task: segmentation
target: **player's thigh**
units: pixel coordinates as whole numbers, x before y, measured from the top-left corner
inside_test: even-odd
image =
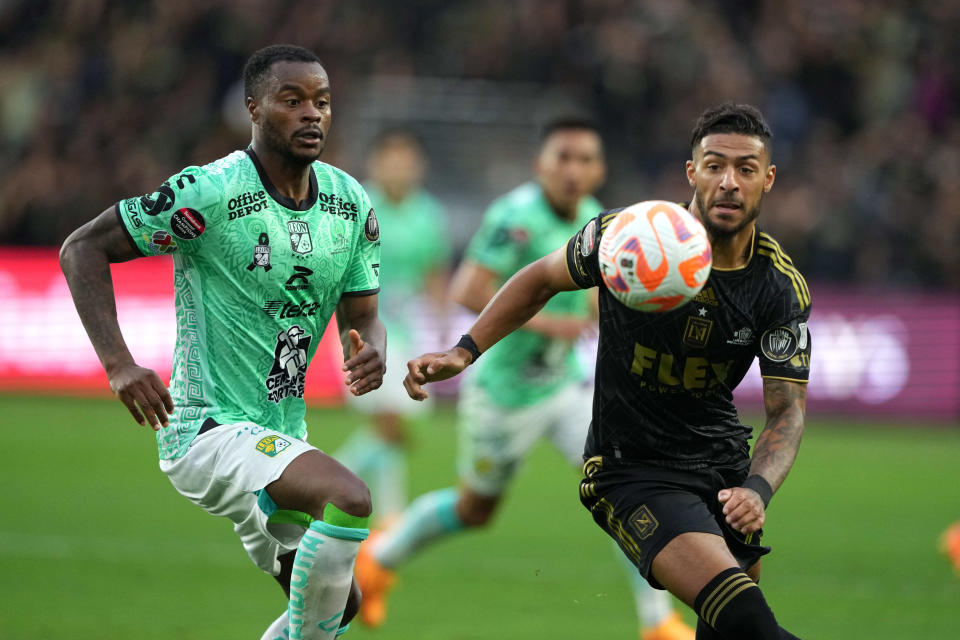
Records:
[[[352,472],[329,455],[315,449],[301,454],[289,463],[279,478],[266,486],[266,491],[278,508],[305,512],[318,520],[323,518],[323,508],[330,502],[348,514],[363,517],[369,516],[371,509],[370,493],[364,482]]]
[[[589,509],[596,523],[614,539],[627,557],[653,587],[662,587],[652,569],[654,559],[675,538],[690,532],[709,534],[724,544],[721,530],[703,498],[685,472],[648,467],[620,466],[597,456],[587,461],[584,467],[585,476],[580,486],[581,503]]]
[[[316,449],[307,442],[249,422],[219,425],[197,436],[183,457],[160,461],[160,467],[179,493],[211,514],[228,518],[234,523],[234,529],[252,560],[263,570],[275,575],[280,569],[276,556],[295,548],[304,527],[283,527],[273,531],[269,522],[277,508],[263,489],[276,480],[298,456]]]
[[[571,384],[562,388],[550,399],[549,408],[551,414],[550,425],[546,435],[559,452],[573,465],[578,468],[582,467],[584,446],[592,415],[592,405],[593,395],[592,386],[583,384]]]
[[[739,564],[729,550],[722,536],[710,533],[698,532],[686,532],[678,535],[670,540],[655,556],[652,563],[652,573],[657,582],[686,604],[692,608],[697,596],[708,583],[722,571],[732,568],[739,568]]]
[[[464,385],[458,406],[458,444],[457,467],[462,484],[479,494],[487,496],[501,495],[509,484],[527,453],[533,444],[547,428],[548,420],[538,407],[519,409],[498,407],[484,391],[472,385]]]

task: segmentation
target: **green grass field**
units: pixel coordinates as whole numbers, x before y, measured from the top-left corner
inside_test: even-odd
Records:
[[[0,436],[5,444],[3,513],[0,526],[0,637],[4,640],[204,639],[255,640],[286,605],[279,587],[250,563],[226,521],[214,519],[178,496],[157,468],[153,434],[137,426],[117,401],[103,399],[0,396]],[[808,427],[798,463],[770,509],[765,539],[775,550],[764,562],[763,590],[782,625],[805,639],[849,639],[960,638],[960,580],[935,548],[937,535],[960,514],[960,429],[918,427],[902,429],[815,420]],[[577,475],[546,445],[535,450],[492,528],[438,544],[413,560],[401,574],[386,627],[371,632],[355,624],[347,638],[438,640],[636,638],[635,616],[623,575],[604,536],[577,502]],[[418,427],[411,462],[413,494],[453,483],[453,413],[446,408]],[[332,451],[358,421],[346,410],[312,410],[308,416],[313,444]]]

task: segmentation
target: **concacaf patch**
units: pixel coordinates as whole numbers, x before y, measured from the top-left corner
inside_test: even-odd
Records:
[[[364,232],[366,239],[372,242],[378,240],[380,235],[379,224],[373,208],[370,208],[364,227]]]
[[[170,221],[171,229],[176,236],[182,239],[187,240],[195,239],[201,235],[205,229],[205,221],[202,215],[196,210],[189,208],[181,208],[172,215]]]
[[[256,448],[259,451],[270,457],[274,457],[290,446],[291,442],[278,435],[270,435],[263,438],[257,443]]]
[[[768,330],[764,333],[760,341],[761,352],[765,357],[774,362],[783,362],[789,360],[797,351],[799,342],[797,336],[790,327],[782,326],[777,328]]]

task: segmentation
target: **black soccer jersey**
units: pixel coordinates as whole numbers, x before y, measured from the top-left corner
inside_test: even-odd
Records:
[[[807,327],[811,301],[807,284],[774,238],[756,229],[747,265],[736,269],[713,269],[703,289],[691,302],[664,313],[642,313],[624,306],[607,291],[601,276],[598,255],[601,235],[620,209],[602,212],[567,243],[566,260],[571,275],[580,288],[599,287],[600,325],[592,422],[586,444],[585,457],[600,455],[630,462],[645,462],[669,467],[690,469],[716,465],[741,466],[748,464],[750,429],[739,420],[731,395],[758,356],[762,376],[807,382],[812,341]]]

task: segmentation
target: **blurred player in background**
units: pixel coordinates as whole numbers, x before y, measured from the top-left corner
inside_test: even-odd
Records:
[[[253,53],[243,71],[246,103],[252,123],[252,145],[205,166],[185,168],[147,196],[124,199],[73,233],[62,246],[61,261],[75,305],[114,390],[136,421],[156,429],[161,469],[181,494],[214,515],[229,517],[253,563],[276,578],[289,598],[289,608],[263,633],[263,638],[329,639],[344,631],[358,604],[351,571],[359,542],[366,538],[371,505],[368,489],[356,475],[306,442],[304,380],[307,367],[334,310],[342,333],[347,383],[355,396],[379,387],[384,370],[385,330],[377,315],[379,232],[369,198],[353,177],[320,161],[331,119],[329,78],[315,54],[299,47],[278,44]],[[177,340],[170,394],[155,372],[138,366],[126,346],[117,321],[109,264],[144,256],[173,254],[177,313]]]
[[[356,573],[364,596],[360,619],[376,627],[385,617],[385,593],[393,581],[393,571],[426,544],[465,529],[488,524],[520,465],[535,442],[546,437],[577,468],[581,467],[583,444],[590,419],[591,393],[585,372],[574,351],[575,342],[586,332],[596,332],[595,306],[586,290],[556,296],[520,330],[498,345],[463,385],[459,404],[458,461],[459,487],[442,489],[418,497],[397,523],[362,549]],[[601,138],[594,124],[584,119],[561,119],[546,126],[535,165],[536,180],[522,185],[491,204],[452,282],[451,298],[474,312],[480,312],[503,282],[523,267],[551,251],[599,213],[602,207],[591,195],[604,182],[605,168]],[[693,634],[672,611],[666,594],[653,590],[633,571],[638,611],[646,627],[642,637],[651,640],[692,638]]]
[[[533,317],[560,292],[599,287],[600,336],[592,422],[586,444],[581,501],[652,585],[669,590],[698,613],[697,639],[795,639],[779,626],[758,585],[761,557],[771,550],[759,544],[767,505],[788,474],[797,454],[803,429],[811,346],[807,325],[811,302],[805,281],[773,238],[755,228],[762,198],[773,186],[776,170],[771,161],[770,129],[755,107],[727,103],[704,111],[694,128],[686,174],[695,196],[688,209],[703,221],[713,247],[713,268],[704,289],[689,304],[668,313],[640,313],[621,304],[604,288],[598,257],[601,235],[620,210],[605,211],[588,222],[566,244],[518,273],[499,291],[458,345],[444,353],[426,354],[408,363],[407,389],[412,398],[423,398],[423,383],[452,377]],[[749,457],[751,428],[740,423],[731,395],[755,359],[759,358],[767,422]]]
[[[939,542],[939,546],[942,551],[948,558],[955,571],[960,575],[960,520],[952,524],[941,536]]]
[[[414,350],[417,325],[433,318],[444,344],[446,335],[446,292],[450,250],[445,214],[437,200],[422,187],[427,161],[422,144],[411,132],[399,129],[383,131],[376,139],[368,159],[369,182],[364,185],[376,212],[381,231],[390,241],[382,246],[380,266],[381,299],[380,316],[389,331],[388,359],[391,363],[379,392],[360,397],[352,396],[354,408],[371,415],[372,430],[359,430],[333,456],[364,479],[370,487],[374,506],[374,518],[383,526],[393,520],[406,506],[407,469],[405,448],[408,444],[407,418],[423,412],[427,407],[411,402],[401,385],[406,372],[404,364]]]

